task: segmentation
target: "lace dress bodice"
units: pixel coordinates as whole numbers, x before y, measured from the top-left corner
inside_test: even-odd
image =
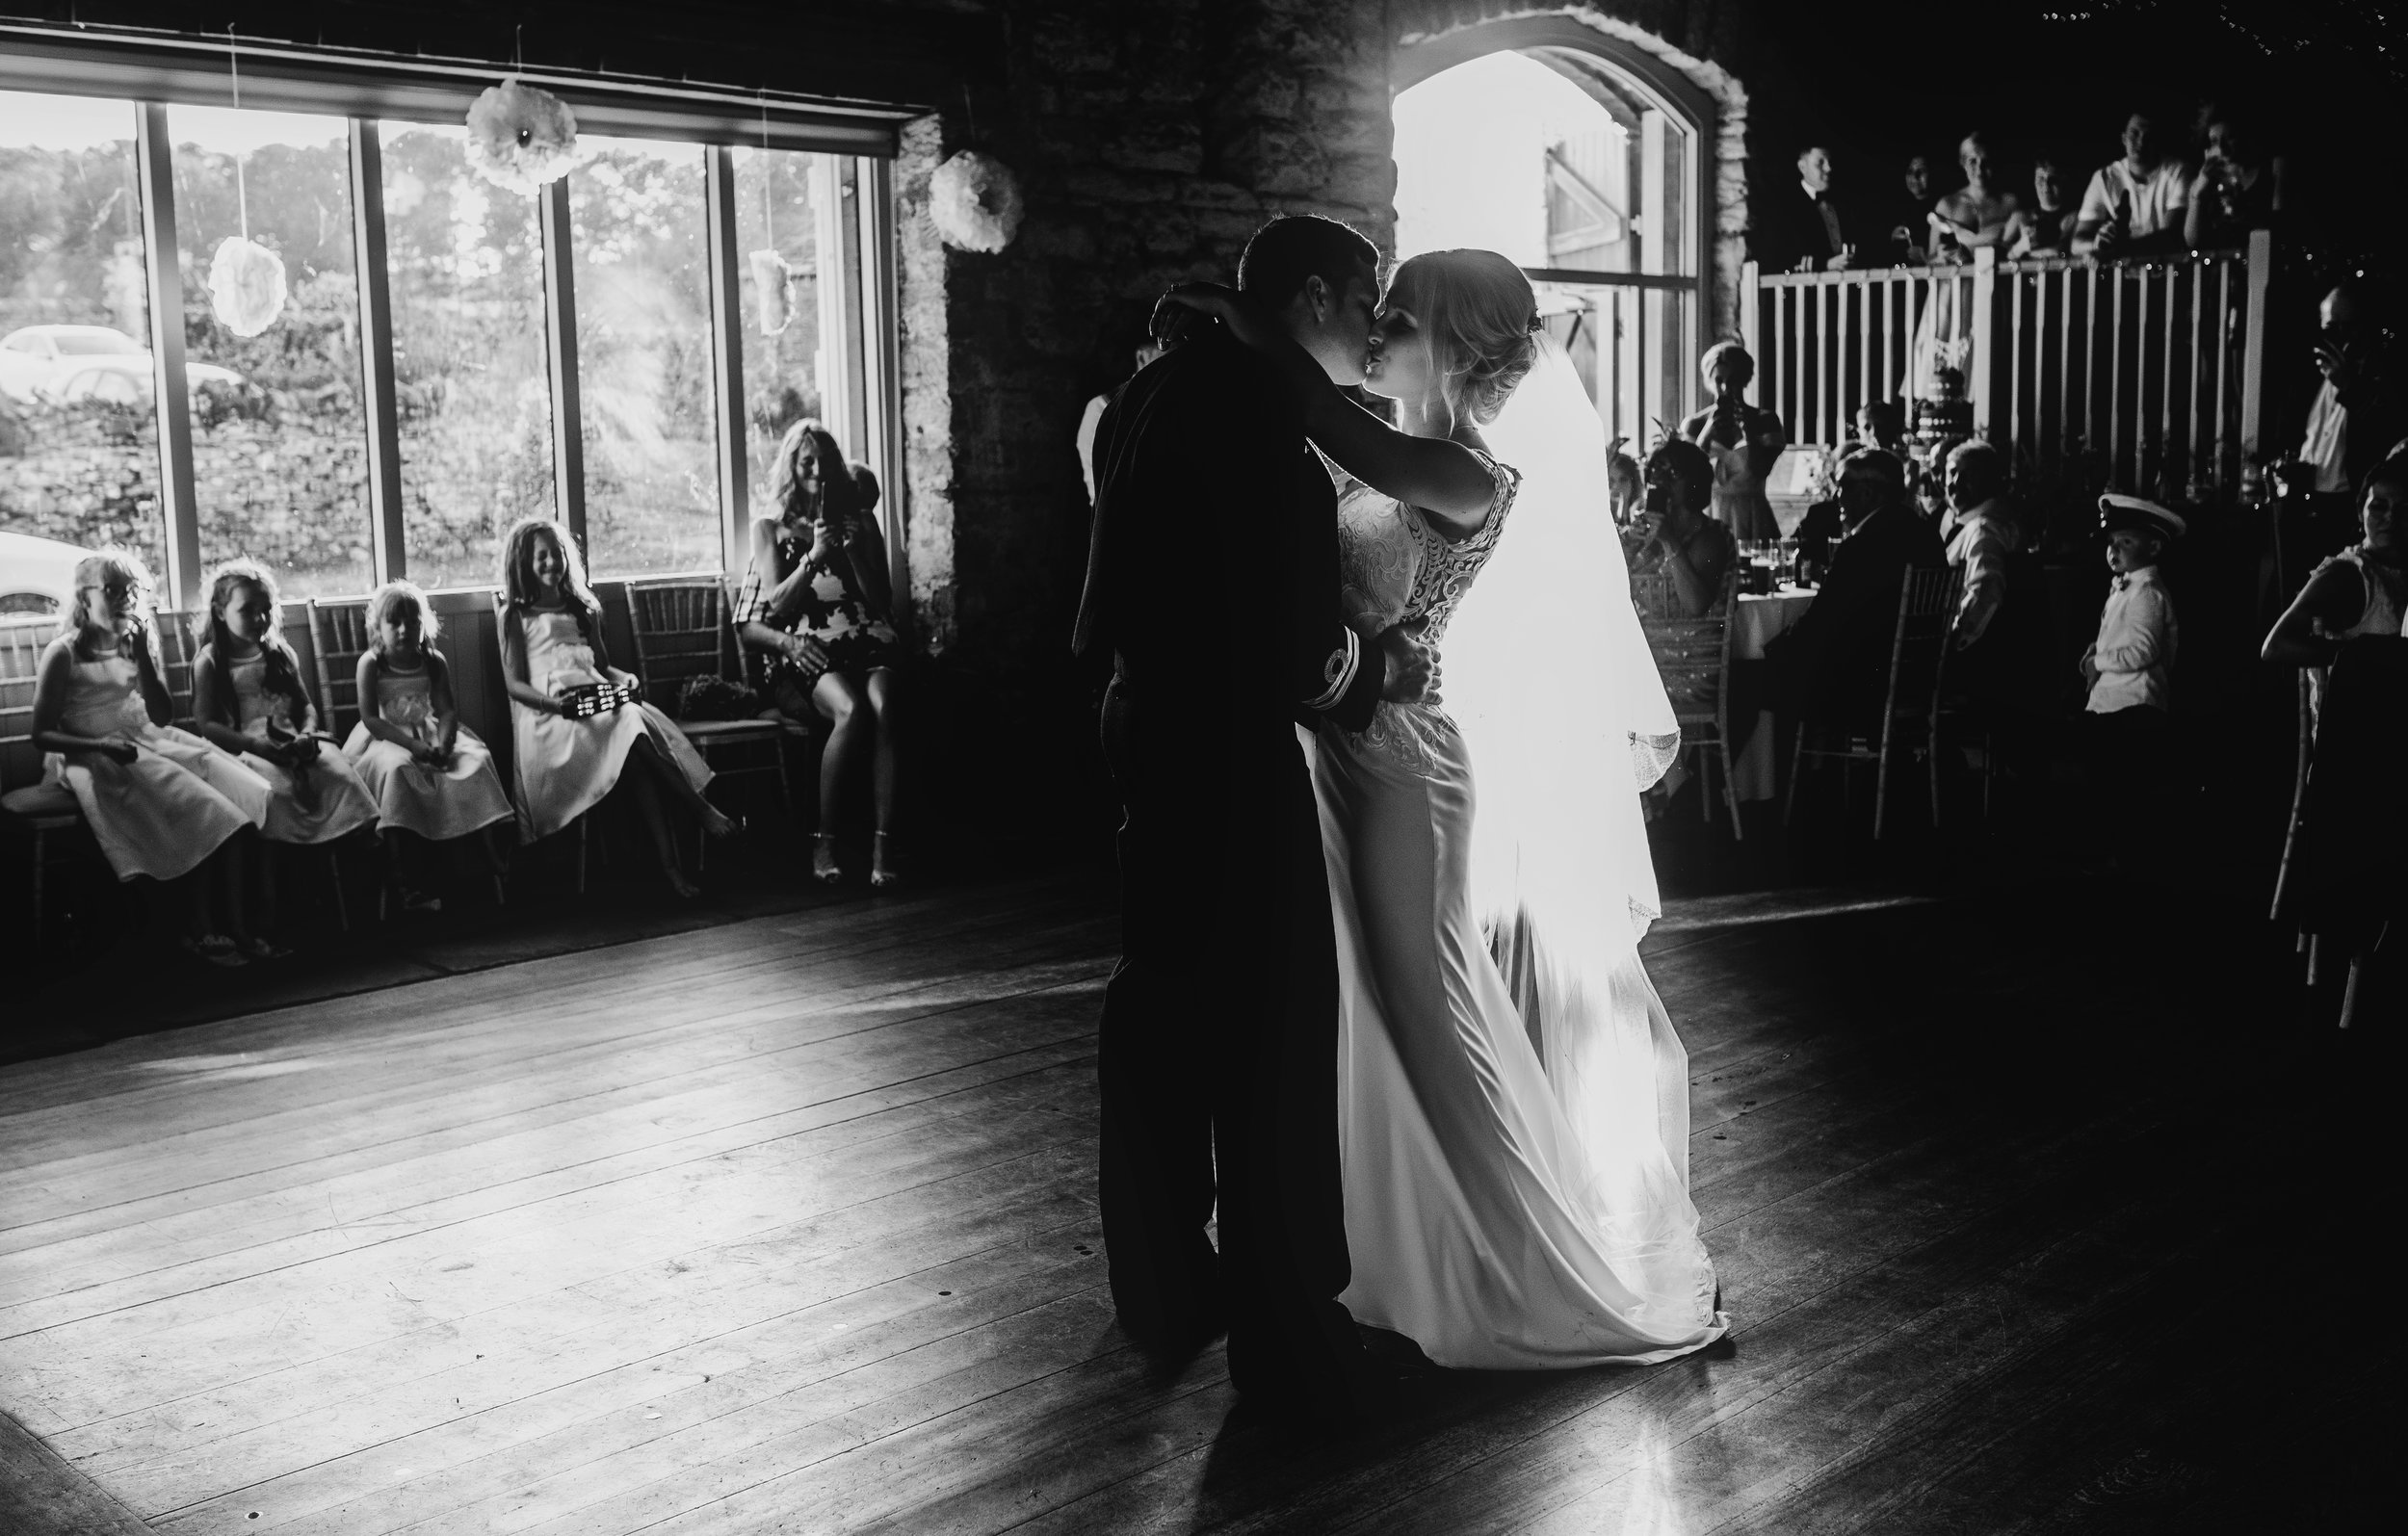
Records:
[[[1368,641],[1398,622],[1422,620],[1421,642],[1435,651],[1461,599],[1496,547],[1520,483],[1519,472],[1481,453],[1479,456],[1494,478],[1496,492],[1483,522],[1470,536],[1451,543],[1422,511],[1350,479],[1342,480],[1337,509],[1342,618]],[[1400,706],[1382,700],[1358,741],[1414,763],[1426,760],[1425,731],[1447,718],[1435,705]]]

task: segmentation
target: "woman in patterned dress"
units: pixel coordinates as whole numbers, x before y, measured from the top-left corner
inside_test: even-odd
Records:
[[[872,770],[875,821],[872,886],[885,888],[900,880],[895,839],[901,646],[889,616],[892,597],[885,544],[873,512],[879,491],[866,466],[848,465],[833,435],[817,421],[803,420],[789,430],[780,446],[770,494],[777,515],[754,521],[751,560],[734,612],[742,642],[769,655],[768,691],[783,713],[798,719],[814,711],[832,724],[821,766],[813,872],[824,884],[840,879],[835,830],[844,790],[867,758]]]
[[[1341,963],[1340,1106],[1346,1225],[1354,1279],[1342,1299],[1359,1320],[1410,1336],[1434,1362],[1454,1367],[1549,1368],[1668,1359],[1709,1344],[1727,1327],[1687,1187],[1687,1058],[1636,953],[1653,893],[1636,796],[1678,743],[1659,680],[1647,734],[1539,751],[1490,752],[1487,742],[1548,740],[1546,716],[1636,718],[1585,703],[1623,685],[1613,654],[1566,654],[1578,622],[1537,628],[1544,608],[1600,610],[1628,585],[1611,530],[1593,511],[1606,474],[1603,437],[1572,383],[1596,450],[1586,483],[1551,485],[1532,532],[1570,605],[1517,602],[1492,619],[1475,708],[1520,713],[1522,729],[1472,742],[1432,693],[1414,705],[1382,704],[1360,734],[1325,726],[1310,741]],[[1524,476],[1493,456],[1483,432],[1538,360],[1535,298],[1517,267],[1494,252],[1456,249],[1415,256],[1398,270],[1377,325],[1366,388],[1396,401],[1400,432],[1345,402],[1299,347],[1228,290],[1186,284],[1171,299],[1220,316],[1244,343],[1289,362],[1315,444],[1346,473],[1339,506],[1342,608],[1366,637],[1403,621],[1434,647],[1506,536]],[[1538,802],[1541,822],[1496,848],[1481,823],[1512,827],[1524,805],[1475,810],[1474,750],[1505,795]],[[1549,862],[1548,842],[1609,856],[1576,858],[1573,880],[1531,883],[1516,871]],[[1628,873],[1629,844],[1589,833],[1607,824],[1629,827],[1644,878]],[[1589,569],[1565,569],[1571,550],[1588,552]]]

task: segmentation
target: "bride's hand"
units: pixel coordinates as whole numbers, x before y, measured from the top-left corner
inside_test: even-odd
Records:
[[[1158,317],[1166,305],[1190,310],[1221,321],[1241,343],[1256,351],[1270,351],[1289,339],[1273,318],[1238,291],[1217,283],[1196,281],[1178,284],[1164,293],[1155,309]],[[1157,324],[1155,330],[1160,335],[1163,327]]]

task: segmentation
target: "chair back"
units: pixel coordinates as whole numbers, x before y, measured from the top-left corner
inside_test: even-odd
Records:
[[[1910,568],[1904,573],[1894,638],[1884,716],[1892,719],[1902,714],[1920,716],[1938,708],[1953,618],[1961,590],[1961,569],[1945,565]]]
[[[338,741],[344,740],[361,714],[357,693],[357,667],[360,657],[371,647],[368,630],[368,599],[310,599],[308,603],[309,623],[324,730]]]
[[[693,677],[723,678],[734,637],[728,621],[729,605],[723,588],[717,578],[631,581],[624,584],[636,659],[636,670],[653,698],[667,707],[680,684]]]
[[[1642,622],[1677,617],[1677,589],[1670,576],[1659,572],[1647,573],[1634,573],[1629,577],[1634,607]]]
[[[737,680],[746,687],[758,690],[766,688],[766,659],[761,652],[745,643],[734,623],[737,588],[727,576],[719,578],[719,586],[729,620],[729,630],[739,668]]]
[[[1733,606],[1737,600],[1740,574],[1735,570],[1726,576],[1720,601],[1702,617],[1675,617],[1677,598],[1667,577],[1648,576],[1634,578],[1634,600],[1639,609],[1641,627],[1677,719],[1685,728],[1710,723],[1724,728],[1731,657]],[[1641,582],[1652,584],[1645,592],[1638,589]]]
[[[32,743],[34,704],[41,655],[60,630],[57,620],[46,615],[34,622],[0,621],[0,791],[14,790],[34,783],[41,777],[43,753]]]
[[[170,697],[170,722],[182,727],[195,719],[195,663],[202,642],[196,638],[196,627],[207,625],[206,611],[190,614],[162,610],[154,615],[153,631],[159,643],[161,679]]]

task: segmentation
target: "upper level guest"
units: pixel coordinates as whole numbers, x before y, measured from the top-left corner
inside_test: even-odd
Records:
[[[2164,138],[2154,116],[2146,109],[2132,112],[2123,130],[2124,156],[2095,171],[2088,183],[2079,212],[2072,247],[2074,254],[2116,258],[2170,252],[2182,248],[2190,181],[2181,161],[2167,152]]]
[[[1701,374],[1714,397],[1714,404],[1683,421],[1677,435],[1706,451],[1714,471],[1713,514],[1741,539],[1775,539],[1780,534],[1763,486],[1788,440],[1785,427],[1773,412],[1748,404],[1744,394],[1753,377],[1754,359],[1740,343],[1726,341],[1710,348],[1701,360]]]
[[[1964,186],[1941,198],[1928,217],[1935,251],[1958,257],[1976,248],[2003,246],[2008,239],[2010,222],[2022,207],[2017,195],[1996,185],[1996,158],[1986,136],[1978,131],[1968,135],[1959,145],[1959,164],[1966,178]]]
[[[1797,179],[1794,187],[1783,186],[1773,190],[1767,211],[1767,226],[1755,247],[1758,261],[1767,271],[1841,270],[1847,266],[1850,236],[1832,192],[1834,169],[1829,151],[1819,144],[1803,147],[1796,160]]]
[[[1930,233],[1928,220],[1937,196],[1932,157],[1917,153],[1907,160],[1898,189],[1884,199],[1887,211],[1881,224],[1891,261],[1902,264],[1920,264],[1928,258]]]
[[[1664,442],[1650,456],[1645,470],[1646,503],[1631,529],[1636,548],[1630,563],[1634,574],[1662,574],[1670,577],[1680,617],[1696,617],[1708,612],[1720,598],[1725,578],[1738,560],[1737,541],[1729,526],[1706,515],[1714,474],[1704,451],[1692,443],[1676,439]]]
[[[2053,158],[2043,155],[2033,162],[2033,201],[2018,210],[2008,222],[2008,255],[2013,257],[2064,253],[2070,248],[2079,213],[2069,199],[2063,170]]]
[[[1845,532],[1831,554],[1830,566],[1813,606],[1777,643],[1776,687],[1788,707],[1811,719],[1854,722],[1878,714],[1886,691],[1888,667],[1900,593],[1907,569],[1942,564],[1943,551],[1937,535],[1907,501],[1904,466],[1897,456],[1876,448],[1853,452],[1842,464],[1841,506]]]
[[[2192,248],[2225,248],[2243,245],[2252,230],[2271,227],[2284,205],[2285,162],[2269,153],[2242,114],[2218,102],[2203,107],[2199,121],[2199,168],[2189,184],[2184,241]]]

